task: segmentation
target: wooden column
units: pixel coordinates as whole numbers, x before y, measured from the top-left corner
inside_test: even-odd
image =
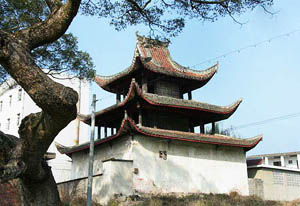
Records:
[[[138,103],[137,105],[138,113],[139,111],[138,118],[138,123],[141,127],[142,125],[142,111],[140,103]]]
[[[200,123],[200,133],[203,134],[205,133],[205,127],[203,123]]]
[[[189,127],[190,132],[193,132],[194,134],[194,127],[191,121],[190,120],[189,125],[190,129]]]
[[[147,78],[143,73],[142,82],[142,91],[144,92],[148,92],[148,82]]]
[[[104,130],[104,136],[107,137],[107,127],[105,125]]]
[[[192,92],[190,90],[188,93],[188,100],[192,100]]]
[[[98,139],[101,139],[101,126],[98,126]]]
[[[215,134],[215,122],[212,122],[212,134]]]
[[[183,92],[180,92],[179,97],[181,99],[183,99]]]
[[[118,92],[116,95],[116,102],[117,104],[121,102],[121,96]]]

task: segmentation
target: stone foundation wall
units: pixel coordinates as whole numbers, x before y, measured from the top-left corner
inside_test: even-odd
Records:
[[[264,198],[264,193],[263,180],[259,179],[248,178],[250,179],[248,179],[249,187],[249,195],[254,195],[262,198],[263,200]]]

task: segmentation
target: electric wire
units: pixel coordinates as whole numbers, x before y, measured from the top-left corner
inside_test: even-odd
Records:
[[[294,30],[280,35],[274,36],[266,40],[261,41],[253,44],[248,45],[244,47],[230,51],[224,54],[206,60],[191,66],[189,67],[195,68],[195,67],[206,63],[210,63],[219,59],[224,58],[230,55],[237,53],[239,53],[250,48],[255,48],[263,44],[270,43],[274,40],[285,37],[290,37],[292,34],[300,32],[300,29],[296,29]]]
[[[298,117],[300,116],[300,112],[296,112],[298,113],[287,114],[289,115],[284,115],[277,117],[272,118],[260,121],[255,122],[242,125],[237,126],[233,126],[225,130],[225,131],[229,131],[245,128],[247,127],[260,125],[270,123],[270,122],[284,120],[292,118]]]

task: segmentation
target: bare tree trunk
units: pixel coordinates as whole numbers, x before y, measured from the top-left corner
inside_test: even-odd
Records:
[[[5,134],[0,131],[0,183],[5,183],[13,181],[18,181],[17,187],[18,194],[24,206],[60,206],[60,201],[58,191],[51,171],[43,157],[56,136],[65,127],[77,116],[76,105],[78,100],[78,96],[76,92],[71,89],[53,81],[37,66],[31,55],[31,50],[44,44],[53,42],[63,35],[76,15],[81,1],[79,0],[69,0],[64,4],[59,0],[46,0],[47,4],[51,10],[51,14],[44,22],[38,23],[30,27],[15,33],[10,33],[0,30],[0,63],[5,69],[15,80],[30,96],[33,100],[42,110],[42,112],[31,114],[23,119],[19,129],[19,134],[20,138]]]

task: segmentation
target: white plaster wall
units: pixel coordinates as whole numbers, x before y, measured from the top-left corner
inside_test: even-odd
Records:
[[[94,175],[97,175],[103,173],[103,165],[102,161],[105,160],[113,158],[119,159],[132,160],[131,152],[132,150],[131,138],[129,136],[125,136],[123,137],[118,139],[112,142],[96,146],[94,150],[94,163],[93,167],[94,171]],[[74,153],[72,155],[72,174],[71,179],[76,179],[86,177],[88,176],[88,163],[89,151],[88,149],[83,151]]]
[[[96,178],[93,182],[93,199],[97,202],[104,205],[107,204],[110,199],[114,197],[115,194],[121,194],[125,196],[133,195],[132,178],[132,162],[118,161],[107,161],[103,163],[103,173],[101,178]]]
[[[297,156],[285,156],[284,158],[286,167],[291,168],[297,169],[298,168],[297,163]],[[289,164],[289,160],[292,160],[292,164]]]
[[[224,147],[217,147],[213,145],[196,143],[190,144],[177,141],[168,142],[160,139],[156,139],[139,135],[135,135],[133,145],[133,168],[138,168],[139,173],[133,177],[134,189],[140,192],[153,193],[183,192],[186,193],[190,192],[213,193],[228,193],[232,191],[236,191],[243,195],[249,195],[246,161],[245,154],[242,148]],[[167,151],[167,161],[159,157],[159,151]]]
[[[0,130],[6,133],[18,136],[18,130],[20,124],[17,124],[17,114],[20,114],[20,121],[29,114],[39,112],[40,108],[36,105],[26,92],[22,88],[22,98],[20,102],[18,99],[18,93],[21,88],[18,84],[10,89],[5,83],[0,86],[0,103],[2,100],[2,110],[0,113],[0,123],[1,125]],[[49,148],[47,152],[55,152],[57,157],[53,160],[48,161],[49,166],[51,166],[56,182],[60,182],[69,180],[71,176],[71,159],[65,155],[62,155],[57,151],[53,141]],[[77,120],[74,120],[65,128],[58,134],[54,141],[67,146],[72,146],[76,137],[76,133],[75,128],[76,128]],[[81,86],[81,113],[86,114],[89,112],[89,97],[90,85],[88,81],[82,81]],[[69,79],[61,80],[53,79],[56,81],[64,85],[72,88],[78,92],[79,90],[79,79]],[[80,123],[80,143],[84,142],[88,140],[88,127],[85,123]],[[7,129],[7,119],[10,119],[10,127],[11,128]],[[10,107],[9,103],[9,98],[10,94],[12,97],[12,103]],[[13,80],[8,80],[9,84],[11,85],[15,84]]]

